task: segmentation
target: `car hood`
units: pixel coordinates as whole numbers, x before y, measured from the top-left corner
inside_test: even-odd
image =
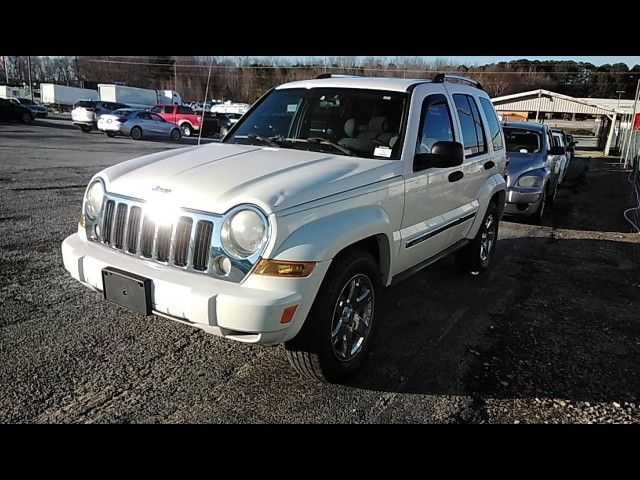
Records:
[[[221,214],[241,203],[257,204],[268,213],[276,212],[383,180],[394,177],[399,163],[395,161],[355,158],[329,153],[244,145],[213,143],[206,146],[174,149],[123,162],[106,169],[97,175],[104,179],[107,191],[111,193],[149,201],[157,201],[179,207]]]
[[[527,153],[527,154],[516,152],[508,152],[509,162],[507,169],[507,173],[512,174],[522,171],[545,167],[546,159],[544,153]]]

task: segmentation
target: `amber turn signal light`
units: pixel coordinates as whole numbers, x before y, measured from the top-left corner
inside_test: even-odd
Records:
[[[261,259],[253,272],[260,275],[287,277],[306,277],[310,275],[315,267],[316,262],[290,262],[267,259]]]
[[[280,322],[282,324],[290,323],[294,315],[298,305],[294,305],[288,307],[284,309]]]
[[[79,217],[79,224],[83,229],[85,226],[85,215],[83,214],[82,213]]]

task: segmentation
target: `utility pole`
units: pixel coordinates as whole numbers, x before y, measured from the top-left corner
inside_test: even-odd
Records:
[[[174,91],[177,91],[177,61],[175,57],[174,58]]]
[[[29,86],[30,96],[32,101],[34,100],[33,87],[32,77],[31,66],[31,61],[30,56],[27,56],[28,72]]]
[[[74,56],[75,62],[76,78],[78,87],[83,87],[83,85],[81,84],[79,68],[78,60],[77,56]]]
[[[624,92],[625,93],[627,92],[623,90],[616,90],[618,91],[614,92],[618,94],[618,100],[617,107],[619,110],[620,104],[621,96]]]

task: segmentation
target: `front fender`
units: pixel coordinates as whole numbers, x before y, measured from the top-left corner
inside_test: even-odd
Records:
[[[341,212],[321,218],[306,224],[289,235],[274,252],[271,258],[293,261],[321,261],[333,259],[336,255],[346,247],[366,238],[374,236],[382,237],[387,242],[385,246],[381,241],[379,245],[381,259],[390,257],[390,241],[393,237],[392,226],[385,210],[378,206],[367,206]]]

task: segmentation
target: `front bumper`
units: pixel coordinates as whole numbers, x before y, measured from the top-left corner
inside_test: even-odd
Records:
[[[536,212],[542,197],[542,189],[528,188],[509,188],[507,191],[506,203],[505,205],[504,214],[509,215],[530,215]]]
[[[298,279],[289,279],[260,276],[253,276],[242,285],[188,272],[131,256],[96,243],[84,240],[77,233],[66,238],[62,244],[62,255],[65,268],[74,278],[95,291],[102,291],[102,269],[110,266],[151,279],[151,298],[153,313],[203,329],[209,333],[244,342],[263,344],[278,344],[293,338],[302,326],[329,262],[320,262],[310,277]],[[293,305],[298,305],[292,321],[285,324],[280,323],[284,309]]]

